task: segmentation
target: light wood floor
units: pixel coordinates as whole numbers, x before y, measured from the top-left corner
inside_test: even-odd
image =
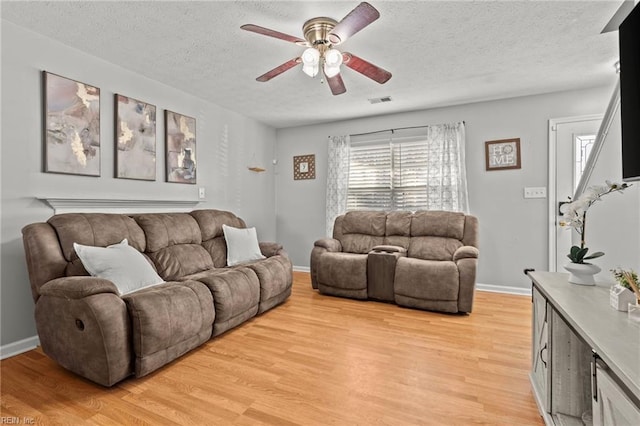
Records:
[[[34,420],[33,424],[216,425],[230,424],[311,425],[439,425],[499,424],[504,425],[542,425],[529,385],[531,301],[529,297],[477,292],[473,313],[468,316],[448,315],[401,308],[390,304],[356,301],[320,295],[311,289],[308,273],[295,273],[292,297],[284,304],[215,339],[143,379],[130,378],[109,389],[96,385],[62,369],[38,349],[1,361],[1,416],[15,416]]]

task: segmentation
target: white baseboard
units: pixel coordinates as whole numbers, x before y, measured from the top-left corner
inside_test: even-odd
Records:
[[[511,294],[516,295],[531,296],[532,292],[531,288],[527,288],[506,286],[476,283],[476,288],[478,291],[482,291],[500,293]]]
[[[495,285],[476,283],[476,288],[478,291],[482,291],[499,293],[519,295],[531,296],[532,292],[531,288],[527,288]],[[297,272],[310,272],[310,267],[302,266],[298,266],[294,265],[293,270]]]
[[[26,352],[35,348],[40,345],[39,338],[38,336],[34,336],[19,341],[0,346],[0,360],[8,358]]]

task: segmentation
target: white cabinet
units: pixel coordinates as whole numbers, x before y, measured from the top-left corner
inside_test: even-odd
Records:
[[[576,286],[568,283],[567,274],[544,272],[531,272],[530,276],[533,282],[532,299],[532,365],[530,375],[533,391],[542,417],[547,425],[583,425],[582,418],[593,413],[593,425],[620,426],[640,426],[640,330],[640,325],[627,320],[626,313],[610,308],[608,288]]]
[[[640,410],[631,400],[628,396],[601,365],[596,365],[596,379],[595,383],[596,391],[596,397],[593,404],[593,426],[635,426],[640,425]]]
[[[531,380],[538,403],[543,411],[548,412],[550,405],[548,388],[549,388],[549,370],[548,366],[549,352],[548,325],[548,317],[547,304],[546,300],[536,288],[533,288],[532,301],[533,305],[532,326],[533,339],[532,344],[532,358]]]

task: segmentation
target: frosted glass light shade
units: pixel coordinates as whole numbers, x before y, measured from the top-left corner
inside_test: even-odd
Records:
[[[302,69],[304,73],[311,77],[315,77],[318,73],[319,71],[319,66],[317,65],[304,65],[303,63],[303,67]]]
[[[302,67],[304,73],[311,77],[315,77],[318,73],[319,69],[320,53],[317,49],[313,48],[308,48],[303,52],[302,56],[303,68]]]
[[[342,53],[336,49],[328,49],[324,56],[325,61],[325,65],[329,67],[338,67],[342,64],[343,60]]]
[[[340,71],[340,66],[343,61],[342,53],[336,49],[330,49],[325,52],[324,57],[324,71],[325,75],[329,78],[336,76]]]

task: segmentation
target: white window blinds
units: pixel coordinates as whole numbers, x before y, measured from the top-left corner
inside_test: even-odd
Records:
[[[347,210],[438,210],[467,211],[466,177],[464,161],[464,126],[462,122],[449,125],[426,126],[422,128],[371,135],[355,136],[351,138],[347,203]]]

